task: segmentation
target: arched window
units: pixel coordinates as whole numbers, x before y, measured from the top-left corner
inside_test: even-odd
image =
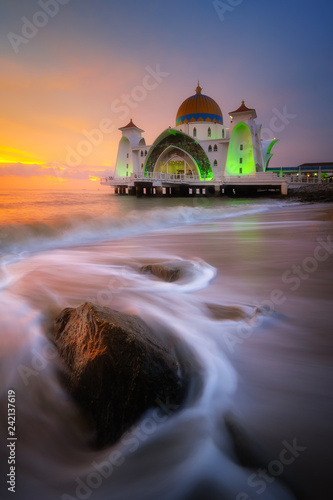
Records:
[[[145,150],[145,156],[147,156],[147,150]]]
[[[211,129],[209,126],[208,131],[208,137],[211,137]]]
[[[217,152],[218,150],[218,148],[216,144],[214,146],[214,152]]]
[[[222,138],[226,137],[225,136],[225,132],[223,128],[222,130]]]
[[[141,149],[141,157],[143,157],[143,151]]]
[[[217,160],[215,158],[214,162],[214,166],[215,168],[218,164]]]
[[[208,152],[212,152],[212,147],[213,146],[209,145],[208,150]]]
[[[193,137],[196,137],[197,135],[197,130],[195,127],[193,130]]]

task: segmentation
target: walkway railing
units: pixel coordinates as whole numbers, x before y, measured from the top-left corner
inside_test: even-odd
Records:
[[[146,180],[148,179],[160,181],[165,181],[169,180],[182,182],[183,181],[198,182],[201,180],[205,180],[205,177],[201,178],[199,175],[185,174],[174,174],[158,172],[142,172],[138,173],[132,173],[130,177],[131,180]]]
[[[265,184],[273,182],[276,183],[281,182],[281,181],[277,173],[271,173],[259,172],[254,175],[242,175],[226,176],[222,178],[223,184]]]
[[[296,183],[300,184],[301,183],[312,184],[325,183],[330,182],[330,178],[321,178],[317,176],[309,177],[305,175],[299,175],[301,176],[294,175],[296,176],[285,176],[286,180],[290,183]]]
[[[200,177],[199,175],[183,174],[172,174],[157,172],[137,172],[125,177],[110,177],[101,179],[101,184],[114,186],[121,185],[133,185],[137,181],[155,181],[158,183],[168,182],[169,181],[174,184],[182,183],[191,184],[200,184],[204,183],[213,184],[262,184],[280,184],[283,182],[293,182],[287,178],[281,178],[277,173],[267,173],[261,172],[254,175],[240,175],[210,178]]]
[[[182,183],[183,182],[187,183],[210,182],[220,182],[221,179],[213,179],[209,177],[202,176],[189,174],[173,174],[157,172],[141,172],[137,173],[133,173],[129,176],[123,177],[115,177],[101,178],[101,184],[122,184],[131,183],[137,181],[169,181]]]

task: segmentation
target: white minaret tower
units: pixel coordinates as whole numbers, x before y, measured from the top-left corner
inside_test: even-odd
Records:
[[[131,119],[129,123],[125,126],[118,129],[123,133],[119,143],[119,145],[115,173],[115,177],[121,177],[130,176],[137,167],[139,160],[139,148],[145,145],[145,140],[142,136],[143,130],[136,126]],[[138,149],[133,151],[133,147]]]

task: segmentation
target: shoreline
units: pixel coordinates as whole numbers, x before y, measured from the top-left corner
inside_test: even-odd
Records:
[[[322,203],[329,202],[333,202],[333,183],[327,183],[323,184],[309,184],[297,186],[288,186],[288,193],[285,198],[291,198],[296,201],[307,202],[317,202]]]

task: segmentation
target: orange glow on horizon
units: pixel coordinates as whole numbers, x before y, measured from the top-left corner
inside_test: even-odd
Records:
[[[96,182],[91,182],[91,179],[64,179],[51,176],[37,177],[30,177],[26,178],[17,176],[6,176],[4,177],[0,177],[0,191],[11,190],[47,189],[48,190],[70,190],[91,189],[95,190],[102,189],[108,189],[99,185],[99,178],[96,178]]]
[[[38,164],[44,163],[37,157],[28,152],[13,148],[5,146],[0,146],[0,163],[10,163],[17,164],[15,163]]]

